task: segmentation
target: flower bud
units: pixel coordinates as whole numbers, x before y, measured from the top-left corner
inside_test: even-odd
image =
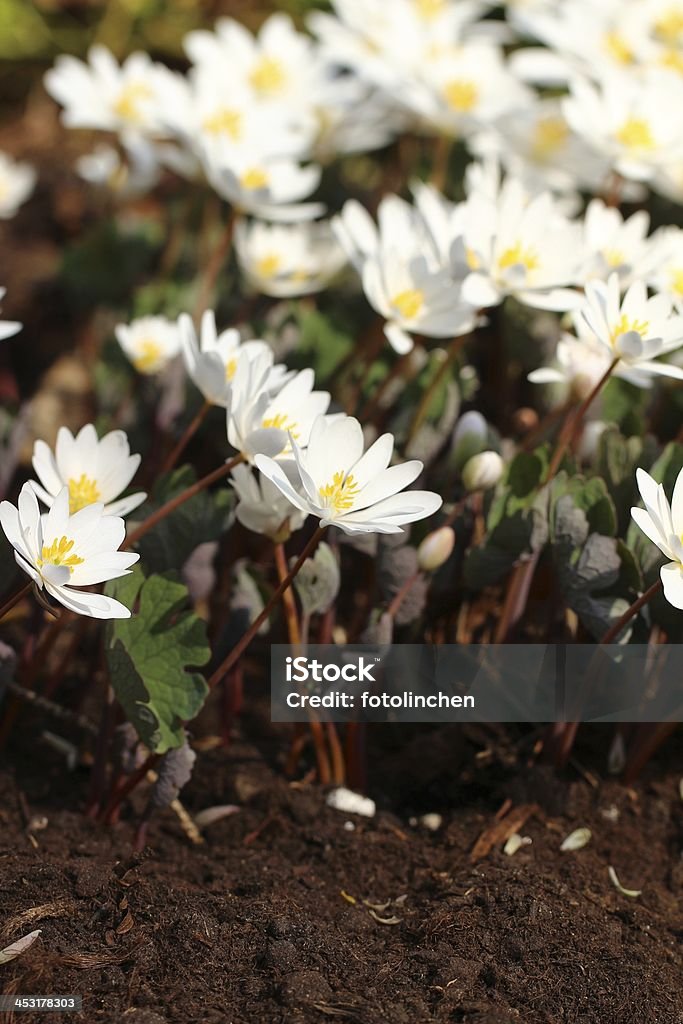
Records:
[[[456,469],[460,470],[470,458],[484,450],[488,441],[488,426],[484,417],[478,411],[468,411],[458,421],[453,436],[453,458]]]
[[[467,491],[486,490],[492,488],[499,482],[504,470],[504,462],[498,453],[491,451],[484,451],[469,459],[462,471],[462,481]]]
[[[418,547],[418,564],[420,569],[427,572],[433,572],[442,566],[448,559],[453,549],[455,540],[455,531],[449,526],[444,526],[428,534]]]

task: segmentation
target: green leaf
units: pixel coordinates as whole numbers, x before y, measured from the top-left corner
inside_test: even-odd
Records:
[[[607,383],[602,393],[602,417],[605,421],[617,424],[625,435],[642,435],[645,431],[645,411],[649,398],[648,390],[636,386],[620,378],[612,377]]]
[[[184,610],[188,596],[187,588],[171,574],[153,575],[146,579],[138,568],[132,574],[107,583],[106,593],[132,609],[138,601],[139,606],[130,619],[113,620],[108,624],[106,657],[113,688],[130,721],[147,747],[158,754],[181,746],[185,740],[183,722],[193,719],[201,708],[208,693],[205,677],[191,669],[207,664],[211,652],[207,641],[205,623],[192,612]]]
[[[354,344],[354,337],[348,332],[340,329],[332,323],[331,319],[318,310],[307,310],[298,305],[296,312],[299,328],[301,332],[297,352],[299,356],[308,358],[315,372],[316,380],[323,381],[329,378],[335,369],[350,352]]]
[[[137,546],[145,571],[149,573],[181,568],[187,559],[199,544],[217,540],[228,528],[231,522],[234,497],[232,490],[225,488],[215,492],[202,491],[181,505],[141,539]],[[135,519],[142,521],[165,503],[178,495],[197,480],[194,471],[190,466],[183,466],[162,477],[157,487],[153,500],[148,500],[135,514]]]

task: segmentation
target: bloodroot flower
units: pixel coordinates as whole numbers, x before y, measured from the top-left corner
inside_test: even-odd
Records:
[[[17,507],[6,501],[0,502],[0,524],[8,540],[15,550],[15,559],[20,568],[30,576],[36,586],[71,611],[99,619],[130,618],[130,610],[119,602],[106,596],[74,588],[87,587],[128,574],[129,567],[139,559],[139,554],[118,550],[125,537],[125,526],[122,518],[106,516],[102,503],[90,504],[73,515],[69,515],[69,490],[65,487],[60,491],[48,513],[41,517],[37,499],[30,483],[25,483],[20,493]]]
[[[661,568],[660,574],[665,597],[670,604],[679,609],[683,609],[683,512],[683,470],[679,473],[673,492],[670,505],[663,488],[644,470],[638,469],[636,475],[638,486],[646,508],[633,507],[630,514],[639,527],[670,561]]]
[[[254,461],[261,472],[274,483],[296,508],[319,518],[323,526],[334,525],[349,533],[401,533],[403,525],[430,516],[442,505],[442,498],[434,492],[411,490],[401,494],[421,473],[424,464],[416,460],[390,467],[395,438],[389,433],[383,435],[364,453],[364,440],[360,422],[349,416],[318,417],[313,424],[306,451],[302,450],[290,434],[290,440],[302,487],[302,495],[293,487],[282,467],[272,459],[258,454]]]
[[[140,463],[141,455],[130,455],[128,439],[124,431],[116,429],[99,440],[94,425],[88,424],[74,437],[64,425],[59,429],[54,453],[43,440],[36,441],[33,456],[33,467],[41,483],[32,481],[31,485],[39,498],[49,507],[64,487],[68,488],[69,510],[72,515],[89,504],[100,502],[104,503],[104,514],[110,516],[124,516],[142,504],[146,497],[146,492],[138,492],[123,498],[118,497],[128,486]]]

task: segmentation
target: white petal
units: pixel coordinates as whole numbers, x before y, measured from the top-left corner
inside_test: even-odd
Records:
[[[661,567],[660,575],[663,586],[665,598],[670,604],[679,609],[683,609],[683,565],[679,562],[671,562]]]

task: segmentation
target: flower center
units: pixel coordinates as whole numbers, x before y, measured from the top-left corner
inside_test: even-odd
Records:
[[[351,474],[345,476],[343,470],[335,473],[330,483],[326,484],[319,492],[323,506],[331,509],[338,513],[346,511],[352,507],[360,489]]]
[[[540,161],[550,156],[563,146],[569,135],[569,129],[565,121],[558,117],[546,117],[539,120],[535,126],[531,149],[533,156]]]
[[[605,250],[602,254],[604,260],[608,267],[618,269],[624,265],[625,261],[623,252],[615,249],[610,250]]]
[[[227,381],[231,381],[236,373],[237,365],[237,358],[232,358],[226,363],[225,370],[225,376]]]
[[[617,32],[607,32],[604,37],[604,48],[608,55],[621,64],[628,64],[632,63],[634,59],[634,52],[624,38]]]
[[[683,268],[679,269],[673,269],[671,272],[671,286],[674,291],[683,296]]]
[[[121,92],[113,107],[114,112],[124,121],[139,122],[142,118],[141,104],[152,97],[152,91],[149,85],[143,82],[131,82]]]
[[[444,9],[445,0],[414,0],[415,6],[420,17],[427,19],[434,17],[440,13]]]
[[[71,478],[68,481],[69,495],[69,509],[71,515],[83,508],[100,500],[100,492],[97,485],[97,481],[82,474],[79,479]]]
[[[256,270],[258,275],[265,278],[271,277],[277,273],[281,265],[281,258],[278,254],[272,253],[263,257],[256,262]]]
[[[469,80],[456,79],[447,83],[444,88],[444,95],[449,106],[455,111],[465,113],[470,111],[476,106],[479,95],[479,91],[477,85],[473,82]]]
[[[469,269],[475,271],[480,268],[481,262],[475,250],[468,247],[465,250],[465,256],[467,265]]]
[[[213,135],[228,135],[232,140],[237,140],[241,138],[243,133],[242,117],[241,112],[227,108],[222,108],[203,120],[203,129],[207,132]]]
[[[630,116],[623,124],[616,134],[616,139],[625,147],[630,150],[650,150],[654,149],[656,145],[649,123],[643,118]]]
[[[683,34],[683,8],[679,6],[673,6],[662,13],[655,23],[654,28],[657,35],[666,42],[673,44],[678,42]]]
[[[629,332],[633,332],[643,337],[646,335],[650,325],[648,321],[643,321],[635,319],[629,319],[626,314],[622,314],[618,322],[615,326],[611,333],[611,339],[613,346],[620,336]]]
[[[538,256],[532,248],[523,249],[521,242],[517,242],[515,245],[510,247],[503,252],[499,258],[498,263],[500,269],[503,270],[513,267],[521,266],[528,272],[532,271],[538,268],[539,264]]]
[[[268,176],[264,170],[260,168],[254,167],[244,172],[240,179],[241,185],[245,188],[250,190],[254,189],[265,188],[268,184]]]
[[[160,363],[163,351],[161,345],[155,340],[151,338],[145,338],[140,341],[138,345],[138,351],[132,361],[135,368],[142,373],[149,373],[154,371]]]
[[[253,69],[249,77],[252,87],[258,92],[271,94],[281,91],[286,82],[287,77],[281,62],[275,58],[264,56]]]
[[[271,417],[262,419],[262,428],[273,428],[281,430],[290,434],[296,439],[299,435],[295,428],[297,425],[295,421],[290,421],[286,413],[278,413]]]
[[[404,319],[413,319],[418,315],[424,304],[424,293],[418,289],[408,289],[399,293],[391,300],[391,304],[400,314]]]
[[[46,564],[57,566],[67,566],[72,573],[74,567],[84,562],[84,559],[74,554],[69,554],[74,546],[74,541],[62,536],[58,541],[54,540],[50,546],[43,545],[41,556],[37,561],[38,567],[41,568]]]

